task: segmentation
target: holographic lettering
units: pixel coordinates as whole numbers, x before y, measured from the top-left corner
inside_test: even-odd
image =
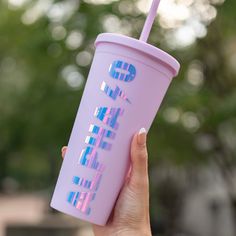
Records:
[[[71,204],[76,208],[81,211],[81,212],[86,214],[89,215],[91,211],[91,208],[89,206],[90,202],[93,201],[96,195],[96,193],[92,192],[76,192],[70,191],[67,198],[67,201]]]
[[[104,132],[104,135],[102,136],[107,137],[111,139],[114,139],[115,137],[115,132],[114,132],[110,130],[105,129],[96,125],[91,124],[89,127],[89,132],[94,133],[92,134],[97,134],[101,133],[103,134]]]
[[[99,184],[101,180],[102,174],[99,172],[97,172],[93,178],[94,179],[90,180],[77,176],[73,176],[72,183],[74,184],[90,190],[92,191],[96,191],[98,188]]]
[[[98,161],[98,156],[97,147],[93,147],[87,146],[86,148],[82,150],[80,155],[79,162],[80,164],[89,168],[91,168],[100,171],[104,169],[104,165],[99,162]]]
[[[115,86],[117,87],[113,90],[109,85],[108,86],[104,80],[101,85],[100,89],[111,98],[115,101],[118,96],[122,99],[129,103],[131,103],[130,101],[124,92],[117,86]]]
[[[107,130],[101,127],[91,124],[89,128],[89,132],[91,132],[93,134],[97,134],[97,135],[96,139],[95,137],[87,136],[85,140],[85,143],[107,150],[110,150],[112,146],[112,144],[102,140],[106,137],[109,138],[114,139],[115,135],[115,133],[113,131]]]
[[[124,109],[120,108],[116,108],[100,107],[96,107],[94,114],[94,116],[98,118],[100,120],[105,124],[109,125],[111,127],[116,130],[118,129],[119,125],[117,121],[118,117],[123,115],[124,111]]]
[[[80,164],[89,168],[95,169],[99,171],[103,170],[105,168],[102,164],[98,162],[98,148],[100,148],[106,150],[110,150],[112,146],[112,144],[108,142],[104,141],[104,138],[114,139],[115,137],[115,132],[103,128],[93,124],[91,124],[89,128],[89,132],[96,135],[96,137],[88,136],[85,139],[85,143],[89,145],[81,151],[79,162]]]
[[[113,130],[117,131],[119,127],[118,118],[123,115],[125,109],[118,107],[107,107],[101,106],[95,108],[94,115],[99,120],[104,124],[108,126],[114,130],[107,129],[99,126],[95,124],[90,124],[88,131],[90,133],[86,136],[85,141],[86,146],[81,152],[79,158],[78,164],[87,168],[97,171],[91,179],[79,176],[73,176],[72,182],[75,186],[83,188],[83,191],[70,191],[67,196],[67,202],[77,209],[81,212],[88,215],[91,213],[90,203],[95,199],[98,188],[102,178],[103,173],[105,169],[105,165],[98,160],[99,150],[110,151],[112,147],[112,143],[111,141],[115,139],[116,134]],[[135,79],[136,73],[136,68],[131,64],[124,62],[120,60],[115,60],[110,66],[109,71],[109,75],[113,78],[120,81],[129,82]],[[102,91],[109,97],[115,102],[118,97],[131,105],[131,102],[124,91],[118,86],[111,88],[104,80],[100,87],[101,92]]]
[[[116,60],[118,61],[114,61],[110,66],[109,71],[110,76],[115,79],[127,82],[133,81],[136,75],[136,68],[131,64],[129,64],[120,60]]]

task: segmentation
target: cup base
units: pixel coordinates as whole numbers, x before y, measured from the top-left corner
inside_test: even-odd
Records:
[[[99,220],[87,217],[84,217],[75,213],[71,212],[67,212],[66,210],[61,208],[61,207],[56,206],[52,201],[50,204],[50,207],[60,212],[65,214],[76,218],[80,220],[88,222],[92,224],[95,224],[101,226],[105,226],[106,224],[106,220],[105,222],[100,219]]]

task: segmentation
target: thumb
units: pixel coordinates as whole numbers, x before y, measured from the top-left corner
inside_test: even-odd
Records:
[[[136,190],[140,190],[142,191],[148,188],[148,154],[146,144],[146,136],[147,136],[145,128],[141,128],[138,134],[135,134],[132,141],[131,148],[131,161],[132,169],[130,175],[129,185],[132,189]]]
[[[67,149],[67,146],[63,146],[61,150],[61,154],[63,159],[64,159]]]

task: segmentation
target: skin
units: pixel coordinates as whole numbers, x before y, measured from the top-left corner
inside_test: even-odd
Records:
[[[106,225],[105,226],[101,226],[93,224],[92,225],[95,236],[151,236],[150,222],[149,213],[149,190],[148,167],[148,154],[146,146],[146,132],[141,133],[136,133],[132,140],[130,153],[131,159],[131,168],[128,174],[124,185],[120,193],[113,211]],[[62,157],[64,158],[67,148],[66,146],[62,148]]]

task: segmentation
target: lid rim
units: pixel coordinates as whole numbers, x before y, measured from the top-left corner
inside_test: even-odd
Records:
[[[103,33],[98,35],[96,40],[95,42],[95,46],[96,48],[98,44],[102,42],[109,42],[127,46],[142,52],[151,56],[163,62],[172,68],[174,78],[178,74],[180,67],[180,65],[178,61],[173,57],[164,51],[152,45],[136,39],[126,36],[118,34],[110,33]]]

